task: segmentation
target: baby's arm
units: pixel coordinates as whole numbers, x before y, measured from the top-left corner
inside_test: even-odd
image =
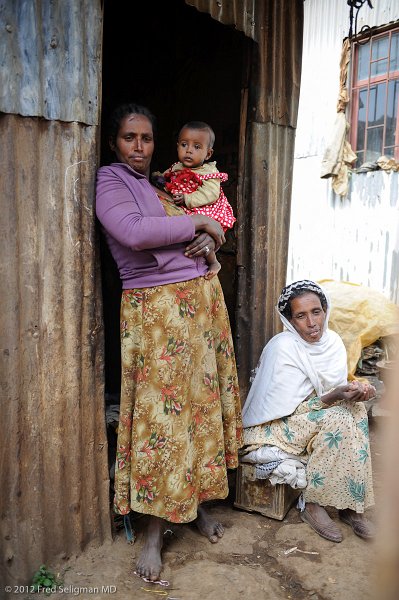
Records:
[[[190,209],[205,206],[212,203],[216,202],[219,198],[221,186],[220,179],[210,179],[206,180],[203,180],[202,185],[198,187],[196,191],[189,194],[184,194],[184,202],[186,207]]]

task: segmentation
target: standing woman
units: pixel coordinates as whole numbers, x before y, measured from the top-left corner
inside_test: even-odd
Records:
[[[122,382],[116,465],[114,509],[119,514],[128,514],[131,510],[149,515],[144,545],[136,567],[136,573],[152,580],[158,579],[162,568],[161,554],[163,534],[168,522],[181,523],[195,521],[200,532],[214,543],[223,535],[223,526],[208,515],[202,502],[224,498],[228,495],[227,467],[235,469],[242,438],[241,411],[233,347],[227,311],[218,278],[204,279],[207,269],[204,255],[225,242],[222,227],[214,220],[202,215],[187,215],[149,182],[150,165],[154,149],[155,118],[147,108],[128,103],[116,109],[110,119],[109,142],[118,162],[98,169],[96,211],[122,280],[121,327]]]

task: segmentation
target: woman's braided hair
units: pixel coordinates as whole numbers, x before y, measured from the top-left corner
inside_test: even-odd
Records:
[[[142,115],[148,118],[152,125],[153,133],[155,138],[157,127],[156,118],[149,109],[141,105],[133,103],[125,103],[116,107],[110,115],[107,128],[108,138],[115,143],[122,119],[129,115],[134,114]]]
[[[323,309],[327,310],[327,298],[319,285],[313,281],[309,280],[301,280],[284,287],[278,300],[277,308],[280,313],[290,321],[292,317],[291,306],[291,301],[295,298],[310,292],[316,294],[319,298]]]

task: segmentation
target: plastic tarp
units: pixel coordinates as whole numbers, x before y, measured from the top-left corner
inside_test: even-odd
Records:
[[[357,364],[361,356],[362,348],[369,346],[380,338],[399,334],[399,307],[390,301],[380,292],[364,286],[347,282],[340,282],[326,279],[318,282],[327,292],[331,300],[332,308],[329,323],[329,327],[340,335],[347,350],[349,379],[353,379]]]

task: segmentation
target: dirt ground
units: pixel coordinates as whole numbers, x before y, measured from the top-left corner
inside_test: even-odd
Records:
[[[218,544],[210,544],[193,526],[172,526],[174,531],[165,535],[164,567],[162,578],[170,583],[169,587],[149,584],[133,574],[135,559],[140,551],[142,540],[141,531],[146,517],[141,517],[134,521],[137,537],[134,545],[128,545],[123,531],[118,532],[113,541],[98,548],[90,548],[81,555],[58,564],[48,565],[53,572],[59,573],[63,581],[64,591],[51,594],[53,600],[81,599],[154,600],[158,598],[182,600],[275,600],[286,599],[305,600],[378,600],[372,585],[372,577],[376,563],[375,543],[366,542],[355,536],[347,525],[339,523],[344,536],[343,543],[336,544],[323,539],[313,532],[308,525],[302,522],[294,506],[283,521],[272,520],[258,514],[234,509],[234,488],[228,499],[212,507],[212,511],[225,525],[225,534]],[[370,419],[370,434],[374,473],[374,481],[377,503],[382,488],[380,463],[381,449],[381,419]],[[366,515],[371,519],[376,518],[372,508]],[[24,600],[38,600],[38,595],[30,595]],[[330,510],[331,516],[336,517],[336,511]]]

